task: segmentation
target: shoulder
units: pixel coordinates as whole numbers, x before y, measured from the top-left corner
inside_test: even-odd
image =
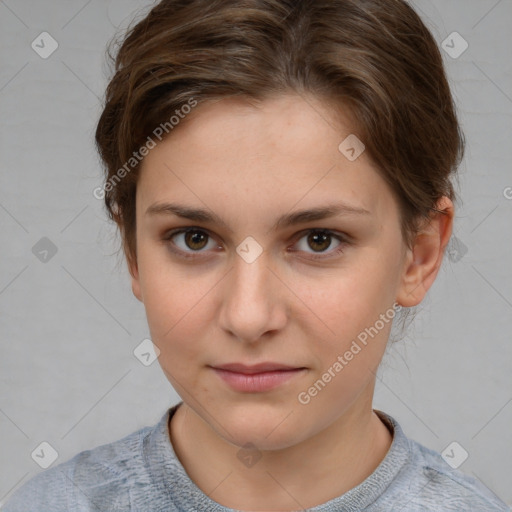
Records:
[[[463,510],[477,512],[510,512],[510,508],[503,502],[489,489],[478,480],[457,469],[453,469],[443,458],[440,453],[426,447],[412,439],[408,439],[411,456],[410,463],[403,468],[403,472],[408,472],[403,481],[408,481],[408,503],[407,510],[414,511],[459,511]]]
[[[399,422],[392,416],[380,410],[375,410],[378,415],[393,433],[393,440],[390,450],[381,465],[382,469],[375,472],[376,484],[380,491],[377,498],[366,510],[370,512],[380,512],[390,510],[403,510],[409,512],[458,512],[462,511],[483,512],[512,512],[511,508],[506,504],[481,482],[458,469],[452,468],[437,451],[433,450],[406,436]]]
[[[144,427],[119,440],[80,452],[69,460],[41,472],[30,479],[16,491],[2,508],[1,512],[21,512],[37,510],[41,512],[47,510],[52,512],[102,510],[107,502],[110,510],[130,510],[130,488],[134,483],[144,485],[149,478],[145,473],[142,445],[155,427]]]

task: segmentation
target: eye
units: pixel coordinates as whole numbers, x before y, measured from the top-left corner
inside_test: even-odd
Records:
[[[195,227],[187,227],[174,230],[166,234],[162,239],[168,243],[169,250],[180,257],[185,258],[194,258],[199,257],[202,252],[220,247],[212,239],[211,235],[203,229]],[[308,230],[298,241],[295,245],[302,245],[298,252],[307,252],[305,245],[312,246],[314,250],[310,254],[307,259],[325,259],[330,258],[342,253],[345,247],[348,243],[348,237],[333,232],[329,230],[316,228]],[[332,244],[332,239],[338,240],[338,244],[334,250],[326,251]],[[301,240],[305,240],[305,244],[300,244]],[[212,243],[208,248],[208,242]],[[291,252],[297,252],[294,248]]]
[[[323,259],[330,258],[342,253],[348,241],[344,236],[325,229],[312,229],[305,233],[307,234],[298,240],[305,240],[305,243],[299,244],[303,246],[299,250],[306,252],[307,246],[313,247],[314,250],[307,259]],[[334,238],[339,242],[335,249],[330,251],[326,251],[332,244],[332,239]]]
[[[164,240],[170,242],[168,245],[171,251],[181,257],[186,258],[193,258],[197,256],[192,253],[206,252],[201,250],[208,246],[208,239],[210,236],[205,230],[193,227],[175,230],[170,232],[165,235]],[[181,235],[182,244],[180,248],[180,244],[175,242],[174,239],[179,239]],[[212,245],[208,249],[212,249],[219,246],[212,241]],[[179,250],[177,250],[172,246],[177,246]]]

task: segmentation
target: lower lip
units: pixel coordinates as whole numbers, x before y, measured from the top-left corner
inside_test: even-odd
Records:
[[[259,392],[263,392],[271,390],[281,385],[306,371],[306,369],[285,370],[273,371],[251,374],[246,374],[213,368],[214,371],[230,386],[237,391],[250,393]]]

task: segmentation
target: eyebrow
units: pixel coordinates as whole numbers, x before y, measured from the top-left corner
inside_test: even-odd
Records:
[[[286,214],[280,217],[271,229],[272,230],[283,229],[294,225],[321,220],[341,215],[371,215],[371,212],[363,208],[341,203],[337,203],[315,208],[307,209]],[[207,209],[191,207],[181,204],[167,203],[156,203],[148,207],[146,211],[146,215],[156,215],[161,214],[172,215],[193,221],[223,225],[229,230],[232,231],[224,220],[214,213]]]

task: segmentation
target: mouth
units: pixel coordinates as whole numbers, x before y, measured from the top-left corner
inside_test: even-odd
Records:
[[[249,393],[255,393],[269,391],[284,384],[289,381],[307,372],[307,368],[303,367],[296,367],[275,363],[263,363],[249,366],[239,363],[232,363],[224,365],[210,367],[217,375],[235,391]]]

